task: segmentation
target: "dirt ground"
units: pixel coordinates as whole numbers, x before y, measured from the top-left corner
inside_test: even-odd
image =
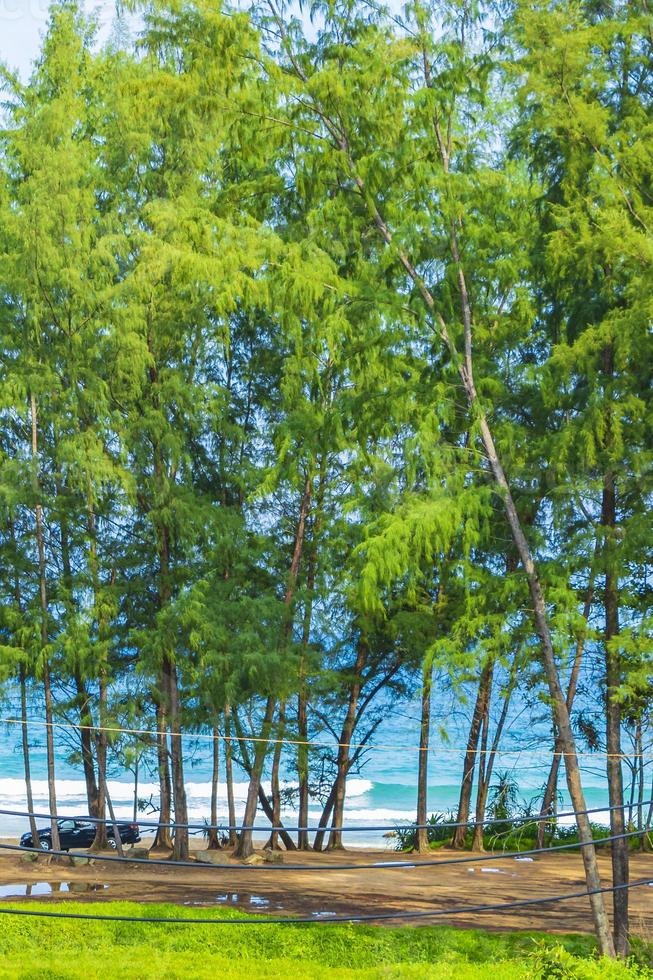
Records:
[[[70,859],[39,856],[35,863],[26,863],[19,854],[5,851],[0,854],[0,904],[25,897],[42,901],[82,900],[94,903],[121,899],[142,902],[170,902],[185,906],[221,908],[230,907],[276,916],[311,915],[317,919],[337,915],[363,915],[369,913],[458,909],[471,904],[509,902],[585,890],[580,854],[543,855],[529,861],[481,854],[475,863],[446,865],[446,861],[463,854],[445,850],[422,857],[397,854],[383,850],[355,850],[340,852],[283,854],[284,864],[302,863],[315,870],[294,871],[274,864],[248,866],[233,860],[227,850],[219,852],[223,866],[165,867],[152,858],[148,864],[120,864],[96,859],[92,866],[72,867]],[[503,930],[541,930],[551,932],[592,932],[588,898],[578,898],[556,904],[486,913],[455,912],[437,917],[405,921],[409,924],[442,924]],[[653,939],[653,884],[631,889],[630,898],[633,931],[649,939]],[[653,854],[632,854],[630,880],[653,879]],[[606,853],[598,856],[602,881],[607,887],[611,881],[610,856]],[[415,868],[357,867],[366,863],[411,860]],[[338,870],[333,866],[344,863],[357,865],[356,870]],[[387,924],[400,924],[400,918]]]

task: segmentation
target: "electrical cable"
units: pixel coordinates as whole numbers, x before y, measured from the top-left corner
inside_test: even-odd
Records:
[[[411,830],[441,828],[453,829],[501,824],[554,822],[565,818],[609,812],[628,808],[628,803],[575,811],[568,811],[554,815],[536,815],[508,818],[487,818],[481,821],[443,821],[436,824],[404,824],[396,823],[381,825],[349,826],[337,828],[338,832],[363,832],[397,830]],[[115,821],[120,824],[129,823],[137,823],[140,827],[195,830],[249,831],[264,833],[276,832],[330,832],[332,828],[328,826],[322,827],[303,826],[267,825],[263,827],[221,824],[164,822],[122,818]],[[0,808],[0,815],[15,816],[39,819],[53,819],[53,813],[6,809]],[[56,820],[68,819],[98,824],[113,825],[114,821],[109,818],[100,818],[88,816],[56,814]],[[634,804],[636,808],[645,807],[653,804],[653,798]]]
[[[333,871],[402,870],[422,870],[426,868],[530,857],[538,854],[555,852],[609,843],[613,841],[643,836],[647,832],[637,830],[586,842],[578,841],[521,851],[506,851],[453,858],[441,861],[434,860],[414,861],[385,861],[369,863],[349,863],[322,865],[304,864],[279,864],[259,865],[231,864],[217,865],[210,862],[168,859],[157,859],[153,862],[148,858],[140,858],[114,854],[107,855],[91,852],[73,852],[73,856],[108,862],[143,864],[153,867],[190,867],[196,869],[225,869],[231,872],[250,872],[254,870],[262,870],[267,873],[275,871],[306,871],[323,873]],[[6,850],[54,856],[71,856],[65,851],[0,843],[0,850]]]
[[[397,920],[412,920],[495,911],[502,911],[551,904],[599,894],[606,894],[653,884],[653,879],[643,879],[638,881],[601,888],[539,898],[519,900],[495,904],[485,903],[444,909],[379,913],[367,913],[352,915],[323,917],[313,916],[261,918],[199,918],[195,917],[181,918],[176,917],[164,918],[149,916],[135,916],[66,912],[0,907],[0,914],[18,915],[36,917],[120,922],[191,925],[280,925],[352,923]]]
[[[217,740],[225,742],[247,742],[312,747],[362,749],[390,751],[409,751],[451,754],[464,754],[469,752],[479,756],[492,753],[503,755],[522,755],[526,750],[522,748],[517,749],[485,748],[470,749],[466,747],[432,746],[427,749],[414,745],[378,744],[370,745],[366,743],[344,742],[331,742],[315,740],[282,739],[216,734],[197,732],[171,732],[146,729],[137,729],[92,725],[79,725],[68,722],[47,722],[43,721],[0,718],[0,724],[48,727],[80,731],[101,732],[117,734],[145,735],[153,738],[160,736],[198,739]],[[600,751],[582,752],[575,751],[576,758],[610,758],[631,759],[636,758],[653,759],[653,754],[637,753],[609,753]],[[564,758],[570,753],[539,747],[539,751],[545,752],[547,756]]]

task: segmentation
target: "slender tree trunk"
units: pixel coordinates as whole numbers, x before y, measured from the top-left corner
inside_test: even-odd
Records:
[[[558,777],[562,753],[561,741],[556,734],[554,745],[554,752],[540,811],[540,817],[547,816],[552,812],[557,792]],[[585,633],[583,632],[577,639],[574,659],[568,685],[566,700],[568,712],[570,713],[576,693],[585,645]],[[583,618],[587,624],[592,607],[594,592],[594,567],[600,548],[600,542],[597,537],[594,555],[594,559],[589,577],[583,609]],[[544,846],[546,823],[541,820],[538,824],[536,845],[539,849]]]
[[[213,726],[212,753],[212,773],[211,790],[210,813],[210,822],[211,828],[208,835],[208,850],[214,850],[220,847],[219,833],[216,826],[218,821],[218,794],[219,772],[219,733],[217,727]]]
[[[25,662],[22,658],[19,663],[19,676],[21,711],[21,736],[23,763],[26,789],[26,799],[32,843],[34,847],[40,847],[40,839],[34,814],[34,805],[31,775],[31,767],[29,743],[29,732],[27,712],[27,672]],[[18,551],[13,520],[9,518],[9,527],[13,556],[14,588],[14,596],[18,615],[22,613],[22,599],[19,575],[18,556]]]
[[[619,700],[619,690],[622,682],[620,656],[614,645],[619,634],[619,587],[613,564],[614,552],[613,534],[616,523],[616,479],[608,472],[604,481],[602,508],[602,524],[606,537],[604,550],[605,556],[605,584],[604,588],[605,628],[606,698],[606,735],[608,787],[610,806],[610,824],[612,836],[625,834],[625,825],[621,736],[621,706]],[[613,930],[615,950],[619,956],[627,957],[629,949],[629,898],[628,889],[624,887],[613,893]],[[627,885],[629,878],[629,844],[626,838],[613,841],[611,848],[613,883],[617,885]]]
[[[45,706],[47,772],[49,807],[51,815],[51,836],[53,850],[60,850],[60,842],[57,821],[57,809],[53,715],[53,707],[48,649],[49,640],[48,629],[48,603],[46,577],[46,566],[43,530],[43,512],[40,500],[40,487],[38,471],[38,442],[37,405],[35,395],[30,396],[33,478],[34,488],[37,499],[35,506],[35,517],[39,574],[40,630],[43,664],[42,670]]]
[[[100,851],[108,846],[108,838],[106,820],[106,806],[108,797],[107,774],[108,740],[108,717],[107,702],[108,698],[106,674],[105,668],[101,665],[99,680],[99,729],[97,736],[98,791],[97,816],[101,822],[97,824],[92,849]]]
[[[172,839],[170,830],[172,793],[168,754],[167,723],[166,712],[163,703],[157,703],[156,707],[157,743],[157,762],[160,794],[159,811],[159,823],[151,849],[172,850]]]
[[[484,851],[483,828],[482,823],[484,819],[489,787],[489,777],[487,772],[488,754],[488,744],[491,696],[494,671],[494,663],[492,664],[487,686],[484,695],[481,722],[481,732],[476,803],[475,812],[475,824],[473,833],[472,850]]]
[[[177,860],[187,860],[189,856],[189,848],[188,815],[183,766],[183,741],[180,729],[181,727],[177,671],[175,664],[170,657],[165,659],[164,666],[164,673],[167,685],[168,699],[170,707],[170,749],[174,813],[174,835],[173,858]]]
[[[643,745],[642,722],[641,713],[637,718],[636,741],[638,785],[637,820],[637,830],[643,832],[643,813],[644,791],[644,768]],[[643,851],[643,838],[640,838],[639,843]]]
[[[418,827],[416,833],[415,850],[419,853],[424,853],[429,850],[428,831],[425,826],[427,819],[428,773],[428,759],[430,735],[431,697],[432,688],[434,659],[429,652],[424,659],[422,675],[420,737],[418,765],[418,779],[416,820]]]
[[[134,764],[134,779],[133,802],[133,822],[136,823],[138,816],[138,799],[139,777],[139,761],[140,757],[138,751],[135,753]]]
[[[230,846],[235,847],[237,843],[236,818],[233,779],[232,752],[231,729],[231,706],[227,703],[224,710],[225,722],[225,770],[228,808],[229,834],[229,842]]]
[[[506,721],[513,691],[515,686],[518,667],[518,653],[516,653],[514,662],[512,667],[507,687],[504,694],[502,707],[489,753],[482,753],[485,760],[482,781],[479,777],[479,791],[482,782],[483,788],[483,794],[482,805],[477,808],[477,821],[485,820],[485,810],[495,762]],[[474,834],[479,834],[480,840],[480,845],[479,849],[483,850],[483,828],[477,823]],[[487,723],[489,723],[489,709],[486,715]],[[488,695],[488,710],[491,699]],[[478,810],[482,812],[478,817]],[[476,842],[472,847],[476,849]]]
[[[250,786],[251,784],[251,774],[254,764],[251,760],[246,746],[246,742],[239,724],[237,715],[234,713],[234,721],[239,740],[242,766],[245,771],[250,777]],[[257,802],[260,804],[262,809],[272,826],[275,826],[272,806],[259,780]],[[278,832],[286,850],[296,850],[295,844],[289,834],[285,829],[280,821],[277,825],[280,828]],[[253,811],[255,816],[256,810]],[[243,824],[245,827],[245,820]]]
[[[457,272],[464,336],[464,355],[462,359],[433,297],[405,250],[395,249],[397,257],[407,275],[411,279],[434,322],[460,376],[470,410],[474,415],[492,477],[503,503],[512,538],[527,579],[533,610],[533,619],[540,641],[540,649],[554,716],[564,754],[568,789],[576,814],[586,880],[599,949],[602,955],[614,956],[614,948],[603,895],[599,893],[601,884],[590,822],[584,812],[587,808],[582,786],[575,739],[559,676],[540,576],[523,529],[508,480],[497,452],[485,412],[478,398],[473,375],[472,332],[472,312],[463,268],[457,246],[455,225],[451,227],[452,253]],[[343,157],[347,160],[352,177],[379,233],[387,245],[396,248],[392,233],[380,213],[356,167],[346,134],[336,128]],[[438,143],[442,151],[444,171],[448,172],[448,157],[442,137],[438,133]],[[435,119],[436,134],[439,125]]]
[[[235,854],[238,858],[246,858],[253,852],[252,831],[244,828],[251,827],[255,817],[260,786],[276,704],[276,697],[269,695],[266,703],[260,740],[256,745],[249,783],[243,824]],[[301,502],[292,558],[284,600],[287,612],[286,622],[284,626],[284,640],[289,640],[292,630],[292,617],[291,610],[304,543],[306,522],[309,512],[311,497],[311,478],[309,474],[306,478]]]
[[[251,769],[242,827],[234,854],[241,859],[249,857],[253,852],[253,833],[251,828],[254,824],[258,804],[260,784],[266,757],[268,740],[270,736],[276,703],[275,697],[269,694],[266,703],[261,730],[260,740],[255,743],[253,763]],[[246,746],[241,744],[241,754]]]
[[[306,597],[303,622],[302,643],[299,666],[299,680],[297,704],[298,730],[297,764],[298,770],[298,823],[300,828],[308,826],[309,818],[309,763],[310,749],[308,744],[309,738],[308,711],[309,698],[306,675],[307,657],[310,640],[316,577],[318,550],[322,523],[326,481],[326,453],[322,452],[320,459],[319,476],[311,538],[311,545],[306,578]],[[301,829],[298,833],[298,848],[307,851],[310,847],[308,831]]]
[[[516,549],[527,579],[533,610],[533,619],[540,641],[540,650],[555,719],[564,753],[568,788],[577,817],[577,822],[587,885],[599,949],[603,955],[615,955],[603,894],[596,894],[600,887],[600,879],[590,822],[580,811],[587,809],[583,792],[575,740],[559,676],[541,581],[516,508],[508,480],[497,452],[484,409],[478,398],[473,376],[472,327],[472,313],[464,271],[458,249],[455,222],[451,224],[450,243],[457,276],[464,334],[464,357],[461,358],[445,321],[432,294],[405,250],[393,240],[393,233],[386,223],[356,164],[348,136],[341,119],[331,119],[328,111],[320,113],[331,135],[335,139],[361,200],[383,241],[393,248],[396,258],[415,287],[438,331],[440,338],[460,376],[470,410],[475,419],[495,486],[503,501],[507,520]],[[443,138],[438,117],[434,114],[433,125],[444,173],[448,173],[451,146],[449,138]],[[426,86],[431,87],[428,57],[424,56]],[[289,44],[283,21],[276,17],[285,45]],[[294,69],[305,83],[308,79],[297,62]]]
[[[274,745],[271,778],[272,824],[273,828],[280,826],[281,816],[280,775],[280,764],[283,744],[282,740],[284,736],[286,706],[283,700],[279,704],[277,716],[277,739]],[[273,850],[279,849],[279,833],[273,829],[266,848]]]
[[[93,753],[93,720],[90,703],[90,696],[79,671],[76,669],[74,678],[79,702],[80,724],[80,739],[82,763],[85,781],[89,812],[91,816],[98,817],[99,792],[95,772]]]
[[[335,779],[323,808],[323,810],[318,825],[318,829],[315,836],[313,844],[313,850],[318,852],[322,851],[328,825],[334,806],[336,796],[337,782]]]
[[[347,710],[343,724],[337,756],[337,774],[335,784],[335,795],[331,829],[328,845],[328,849],[343,849],[342,830],[346,789],[346,780],[349,769],[349,751],[356,720],[356,714],[362,683],[362,674],[367,658],[367,647],[363,640],[359,639],[357,647],[356,658],[353,669],[353,678],[350,688]]]
[[[120,856],[124,856],[124,850],[122,840],[118,823],[116,818],[112,801],[108,786],[106,786],[106,800],[114,834],[114,838],[116,845],[116,850]]]
[[[300,743],[297,748],[298,782],[298,824],[300,828],[308,827],[309,815],[309,747],[306,743],[308,742],[308,700],[303,669],[303,665],[300,665],[300,688],[298,694],[298,739]],[[310,847],[308,830],[300,829],[298,833],[298,849],[307,851]]]
[[[80,726],[79,733],[82,763],[86,787],[88,811],[91,816],[97,816],[98,794],[93,755],[92,715],[90,705],[90,698],[82,672],[80,659],[75,656],[73,674],[79,707],[79,716]],[[61,555],[64,587],[63,603],[67,614],[72,615],[74,611],[73,579],[70,554],[70,544],[67,519],[61,515],[60,522]],[[91,577],[93,581],[94,594],[97,594],[97,566],[93,539],[91,539]],[[61,497],[64,488],[57,483],[57,492]]]
[[[40,840],[35,817],[33,816],[34,810],[33,792],[32,787],[30,757],[27,713],[26,690],[26,673],[24,664],[21,662],[19,670],[21,705],[21,720],[22,750],[25,780],[27,809],[29,813],[29,823],[33,847],[40,847]]]
[[[452,842],[452,847],[460,849],[464,846],[467,835],[475,768],[477,760],[480,734],[487,689],[492,673],[493,665],[488,660],[481,670],[476,700],[471,722],[464,761],[458,810],[456,822],[461,826],[456,827]]]

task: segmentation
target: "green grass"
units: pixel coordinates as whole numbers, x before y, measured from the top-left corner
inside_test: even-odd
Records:
[[[492,933],[443,927],[387,928],[358,925],[258,926],[167,925],[56,920],[4,915],[0,924],[0,978],[29,978],[33,980],[120,980],[231,978],[239,980],[290,978],[301,980],[333,980],[386,978],[390,980],[478,980],[489,977],[494,980],[575,978],[579,980],[628,980],[653,976],[653,971],[646,964],[651,952],[642,946],[638,950],[639,965],[609,963],[595,959],[593,940],[584,936],[553,937],[534,933]],[[104,903],[100,906],[68,902],[63,905],[12,903],[12,907],[134,915],[144,915],[143,906],[126,902]],[[170,905],[147,905],[147,915],[210,918],[215,916],[241,918],[237,912],[185,909]]]

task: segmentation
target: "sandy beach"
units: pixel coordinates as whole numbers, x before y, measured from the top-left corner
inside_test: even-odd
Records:
[[[0,894],[3,904],[19,898],[61,902],[70,899],[99,903],[114,900],[175,903],[184,906],[232,908],[276,916],[312,915],[318,920],[340,915],[456,909],[469,904],[512,902],[584,890],[585,886],[580,854],[551,854],[528,860],[482,855],[474,863],[445,865],[456,853],[445,850],[422,857],[360,849],[346,852],[282,854],[285,864],[302,863],[311,870],[293,870],[273,864],[243,865],[224,850],[215,857],[219,866],[168,867],[151,858],[148,864],[109,862],[96,857],[92,865],[73,866],[71,859],[41,855],[32,863],[13,851],[0,855]],[[413,925],[438,924],[505,930],[544,930],[550,932],[592,932],[588,899],[578,898],[559,903],[497,912],[455,914],[405,921]],[[633,888],[630,895],[633,932],[648,938],[653,934],[653,886]],[[653,878],[653,854],[632,854],[631,881]],[[345,863],[357,866],[381,861],[383,865],[409,859],[415,868],[373,867],[339,871],[333,866]],[[610,856],[598,855],[603,885],[611,883]],[[401,924],[399,918],[387,924]]]

